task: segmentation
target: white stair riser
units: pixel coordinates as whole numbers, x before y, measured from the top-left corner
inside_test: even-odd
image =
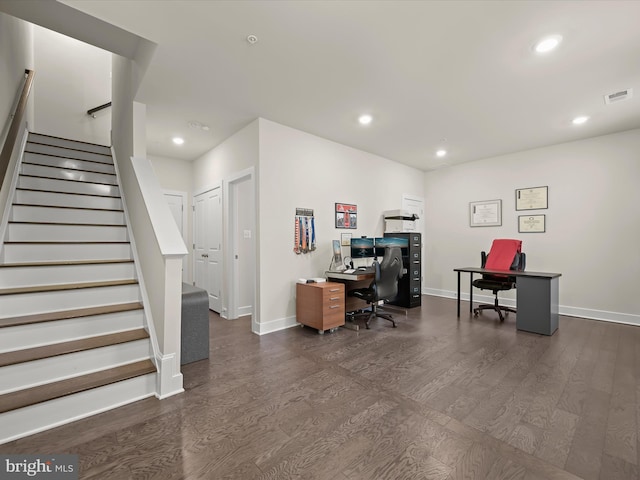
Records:
[[[135,341],[93,349],[7,366],[0,368],[0,375],[3,380],[0,386],[0,394],[36,386],[90,373],[97,370],[101,370],[128,363],[149,359],[150,345],[149,339]]]
[[[96,195],[112,197],[120,197],[119,187],[112,185],[94,184],[81,182],[31,177],[20,175],[18,182],[18,187],[32,189],[56,192],[63,192]]]
[[[156,374],[149,374],[76,394],[63,397],[57,399],[16,410],[0,414],[0,423],[4,426],[0,431],[0,444],[4,443],[87,417],[152,396],[156,393]]]
[[[22,164],[21,169],[21,174],[57,179],[70,180],[75,181],[90,182],[102,184],[114,185],[117,183],[114,175],[68,170],[52,167],[40,166],[28,164]]]
[[[110,156],[89,152],[48,145],[33,143],[28,141],[25,148],[25,151],[30,152],[40,153],[57,156],[73,158],[77,159],[88,160],[105,163],[113,163]]]
[[[55,206],[77,207],[101,209],[114,210],[123,210],[121,198],[85,195],[46,192],[42,191],[20,190],[16,190],[15,203],[25,204]]]
[[[0,313],[0,318],[20,316],[42,313],[92,307],[100,305],[109,305],[142,301],[138,284],[90,288],[86,288],[71,290],[1,295],[2,309]]]
[[[36,285],[45,285],[88,282],[97,281],[136,279],[135,267],[132,261],[127,263],[89,264],[85,265],[18,266],[0,268],[0,289],[5,288],[20,287]]]
[[[128,241],[127,229],[123,226],[70,225],[17,223],[9,223],[6,240],[15,242],[34,241],[51,241],[58,242],[85,241],[89,242],[100,241],[104,242],[115,241]]]
[[[80,170],[100,173],[115,174],[115,168],[113,165],[97,162],[59,157],[26,152],[23,157],[23,163],[42,165],[59,168],[74,170]]]
[[[132,259],[132,255],[131,248],[129,243],[112,244],[105,243],[95,244],[47,244],[43,245],[33,244],[14,244],[6,243],[3,248],[4,260],[5,263],[40,262],[55,261],[96,260]]]
[[[68,148],[107,155],[111,154],[110,148],[107,146],[98,145],[65,139],[47,136],[34,133],[29,133],[28,141],[33,142],[61,147]]]
[[[48,343],[57,343],[75,340],[86,337],[102,335],[140,328],[144,327],[144,316],[143,309],[107,314],[82,317],[3,328],[2,335],[0,335],[0,353],[20,349],[30,348]]]
[[[41,222],[95,224],[118,225],[124,225],[124,213],[120,211],[94,210],[87,210],[72,208],[66,208],[46,207],[23,205],[12,205],[10,221],[19,222]]]

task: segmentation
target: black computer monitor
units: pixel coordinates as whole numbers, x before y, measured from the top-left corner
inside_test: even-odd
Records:
[[[383,257],[385,249],[387,246],[391,247],[395,246],[401,248],[402,254],[405,257],[408,253],[408,238],[392,237],[376,237],[374,242],[375,246],[375,255],[378,257]]]
[[[352,259],[361,258],[371,258],[375,257],[374,242],[374,238],[351,238],[351,250],[350,252]]]

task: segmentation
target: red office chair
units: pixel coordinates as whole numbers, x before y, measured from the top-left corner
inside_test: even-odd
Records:
[[[526,262],[526,256],[521,250],[521,241],[510,239],[495,239],[488,255],[483,250],[481,253],[481,267],[494,270],[503,270],[524,271]],[[516,309],[510,307],[499,305],[498,292],[516,288],[516,281],[515,277],[506,275],[483,274],[482,278],[473,281],[473,286],[480,289],[492,291],[495,297],[494,304],[480,304],[473,310],[475,318],[484,310],[493,310],[497,312],[501,322],[505,321],[503,312],[508,315],[509,312],[516,313]]]

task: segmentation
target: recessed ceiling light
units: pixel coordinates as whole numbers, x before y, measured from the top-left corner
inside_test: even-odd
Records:
[[[201,122],[195,121],[189,121],[188,124],[189,128],[196,129],[196,130],[209,131],[210,127],[207,125],[202,124]]]
[[[534,46],[534,50],[538,53],[542,54],[547,53],[555,49],[559,45],[562,40],[562,36],[558,35],[553,35],[545,37],[541,40]]]
[[[442,149],[441,149],[437,151],[436,154],[437,157],[442,157],[446,156],[447,152],[446,150]]]
[[[184,143],[184,139],[180,137],[174,137],[172,140],[174,144],[179,145],[185,144]]]
[[[587,116],[578,116],[573,119],[572,122],[575,125],[580,125],[586,123],[589,119],[589,117]]]
[[[365,115],[361,115],[358,120],[360,124],[365,125],[369,125],[372,121],[372,116],[367,114],[363,114]]]

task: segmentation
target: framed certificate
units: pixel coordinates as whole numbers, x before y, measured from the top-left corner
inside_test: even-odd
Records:
[[[518,233],[545,233],[545,215],[522,215],[518,217]]]
[[[471,227],[484,226],[501,226],[501,200],[490,200],[488,201],[484,201],[470,202],[469,206],[470,224]]]
[[[515,190],[516,196],[516,211],[524,210],[543,209],[548,209],[548,186],[542,186],[540,187],[535,187],[519,189]]]

